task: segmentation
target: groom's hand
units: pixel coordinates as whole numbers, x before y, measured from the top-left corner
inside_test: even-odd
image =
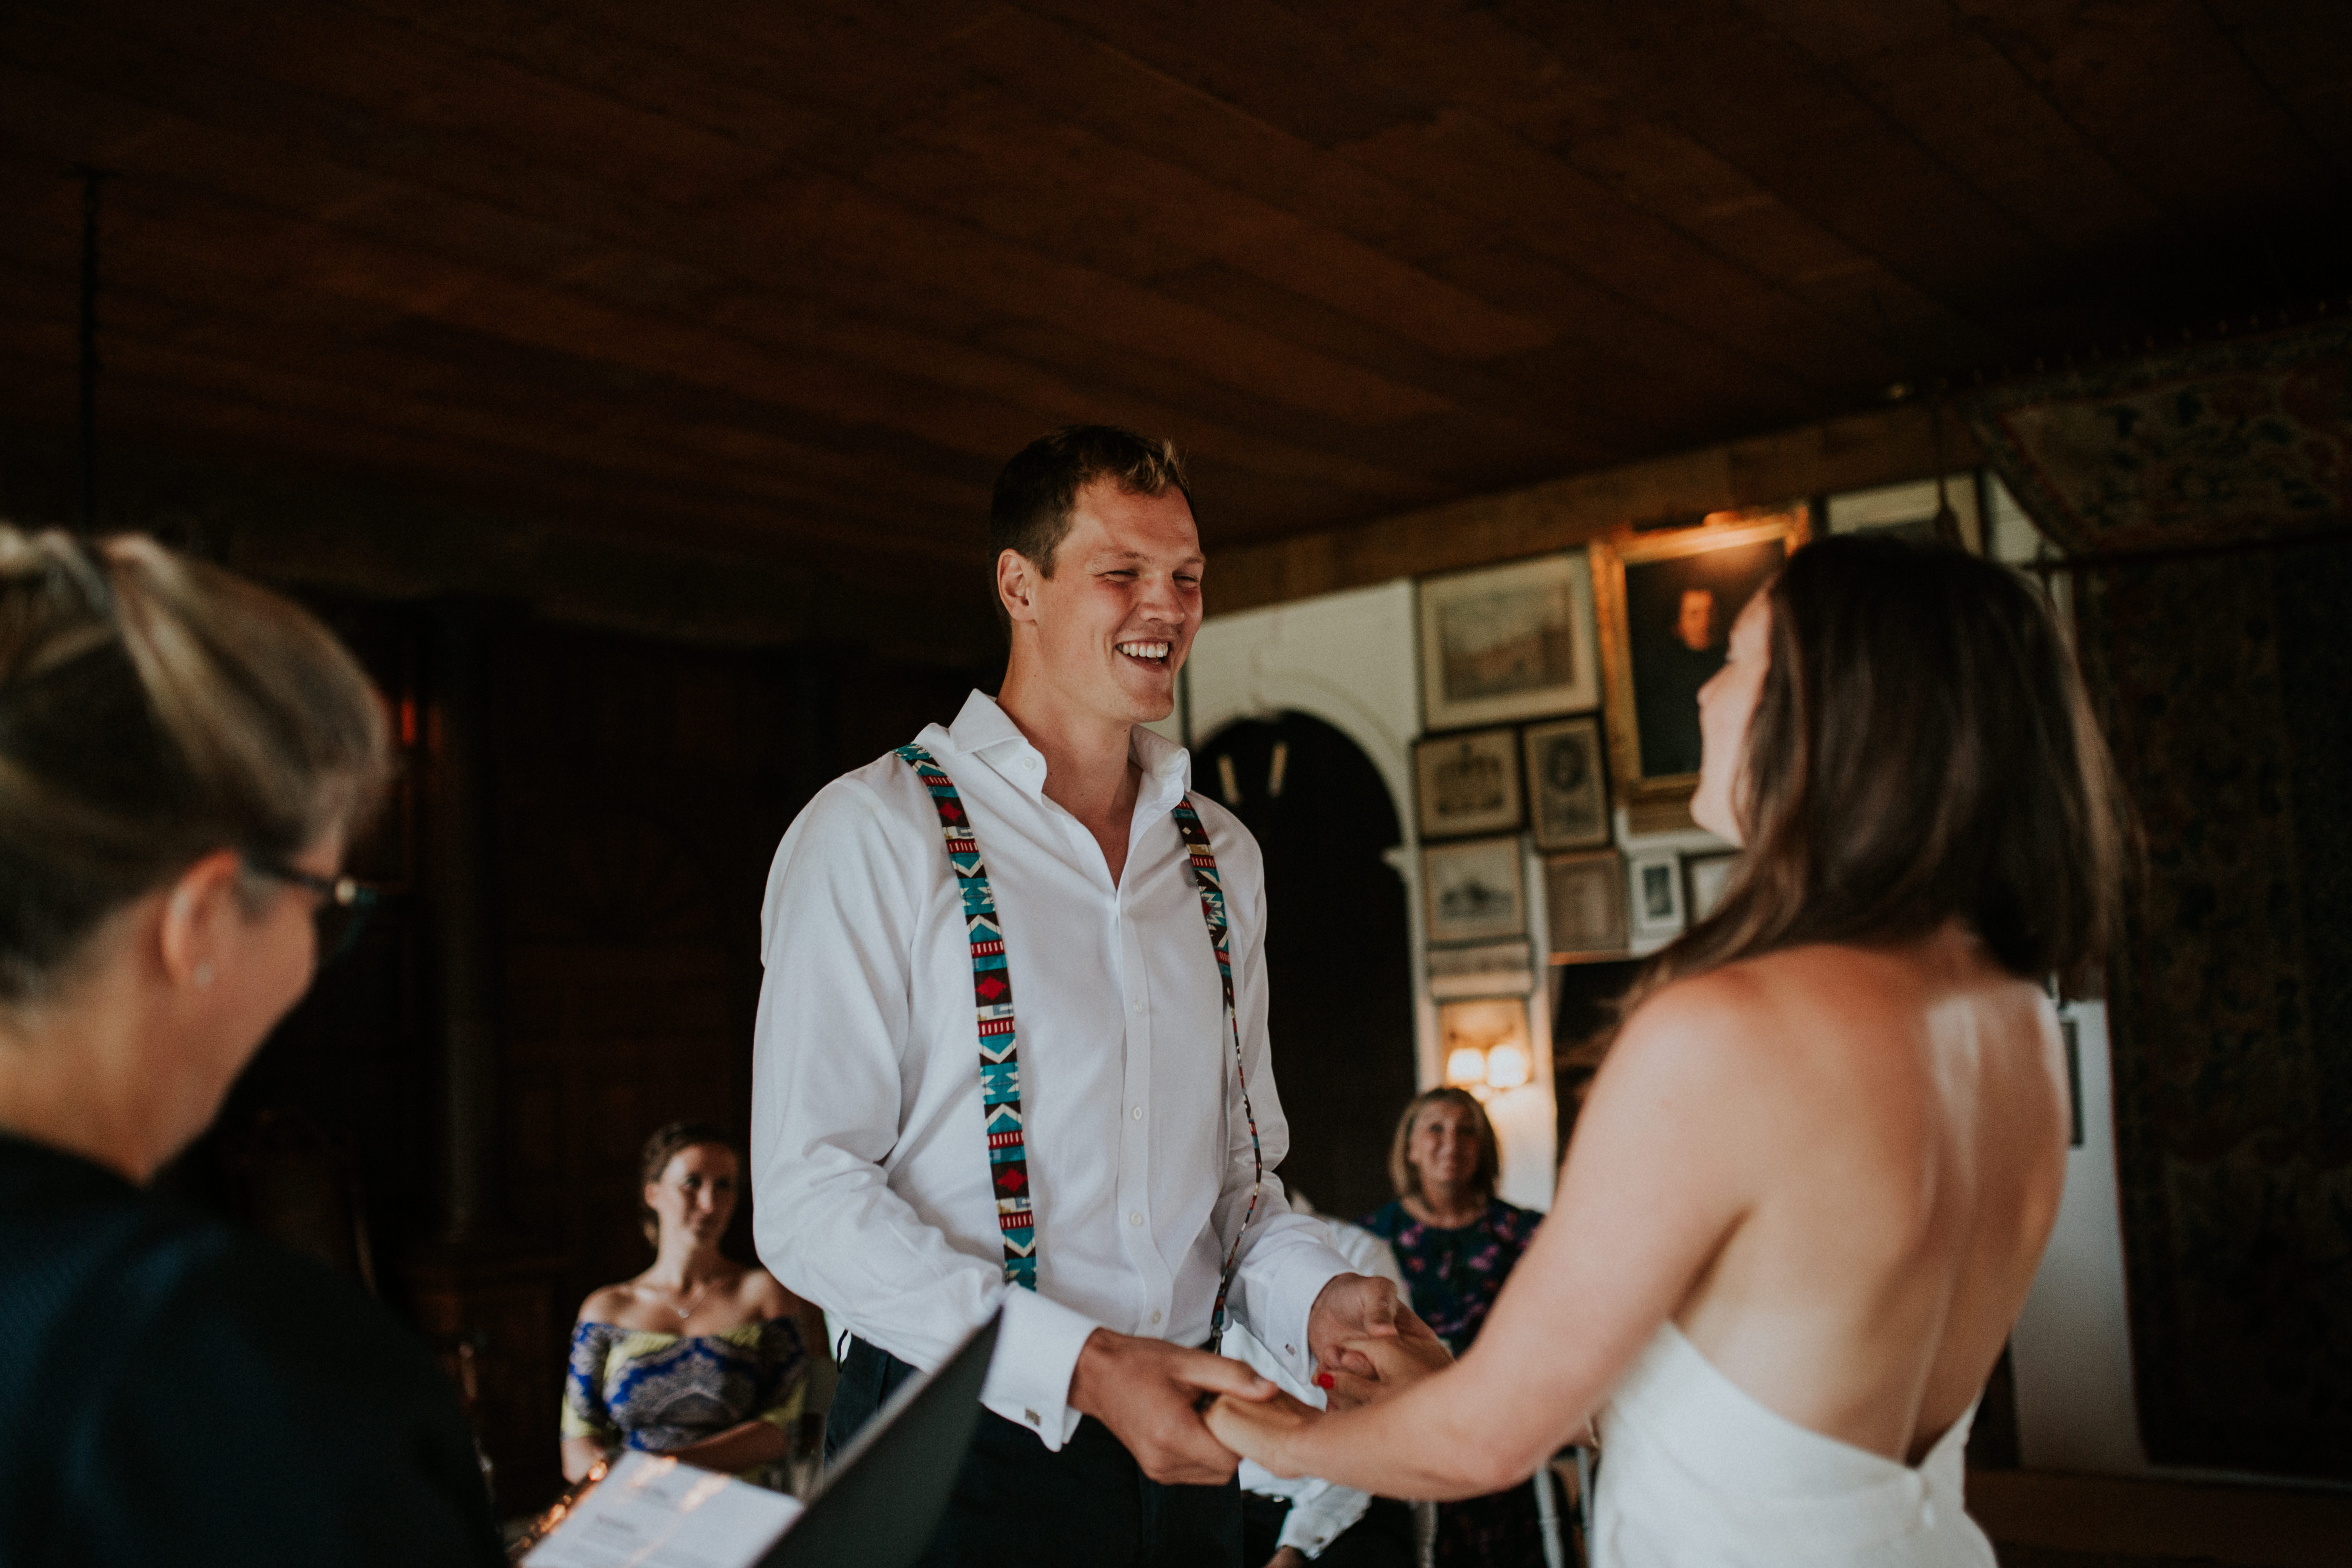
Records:
[[[1217,1485],[1234,1478],[1239,1458],[1212,1436],[1200,1413],[1206,1395],[1222,1394],[1260,1402],[1274,1396],[1276,1387],[1237,1361],[1151,1339],[1132,1337],[1097,1328],[1082,1348],[1071,1378],[1068,1403],[1072,1407],[1102,1422],[1133,1456],[1147,1477],[1164,1485]]]

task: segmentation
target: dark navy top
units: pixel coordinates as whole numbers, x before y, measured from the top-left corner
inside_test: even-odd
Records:
[[[1406,1279],[1412,1308],[1457,1356],[1466,1350],[1485,1320],[1511,1269],[1530,1241],[1543,1215],[1494,1198],[1469,1226],[1449,1229],[1428,1225],[1413,1217],[1400,1198],[1361,1220],[1362,1226],[1389,1241]]]
[[[82,1159],[0,1133],[0,1564],[391,1568],[503,1563],[478,1461],[452,1391],[416,1338],[370,1297],[323,1268],[143,1190]]]

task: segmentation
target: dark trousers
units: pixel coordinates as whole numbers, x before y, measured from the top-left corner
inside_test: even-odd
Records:
[[[1416,1559],[1413,1522],[1409,1505],[1392,1499],[1373,1498],[1363,1517],[1330,1542],[1315,1561],[1318,1568],[1413,1568]],[[1276,1552],[1278,1539],[1291,1505],[1287,1499],[1246,1492],[1243,1494],[1244,1568],[1261,1568]]]
[[[1109,1431],[1089,1416],[1059,1452],[1048,1451],[1034,1432],[985,1410],[939,1529],[921,1561],[921,1568],[1243,1568],[1241,1499],[1237,1486],[1169,1486],[1150,1481]],[[827,1424],[826,1452],[830,1461],[897,1388],[915,1373],[909,1365],[854,1337],[845,1359]]]

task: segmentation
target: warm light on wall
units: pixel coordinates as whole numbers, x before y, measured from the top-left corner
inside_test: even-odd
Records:
[[[1449,1086],[1467,1089],[1484,1100],[1491,1094],[1525,1086],[1531,1077],[1531,1064],[1525,1047],[1507,1040],[1484,1049],[1475,1046],[1458,1046],[1448,1053],[1445,1076]]]

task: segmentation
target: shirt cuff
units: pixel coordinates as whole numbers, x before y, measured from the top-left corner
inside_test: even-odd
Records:
[[[1276,1548],[1293,1547],[1310,1559],[1318,1558],[1335,1541],[1360,1521],[1369,1508],[1370,1495],[1349,1489],[1333,1487],[1320,1495],[1293,1500],[1276,1541]]]
[[[1311,1385],[1315,1362],[1307,1333],[1313,1306],[1323,1289],[1333,1279],[1358,1271],[1342,1257],[1327,1247],[1297,1248],[1265,1272],[1253,1284],[1252,1329],[1264,1328],[1258,1335],[1260,1342],[1300,1384]]]
[[[1082,1415],[1068,1405],[1068,1392],[1076,1360],[1091,1333],[1100,1325],[1080,1312],[1017,1286],[1004,1290],[999,1338],[982,1391],[982,1406],[1035,1433],[1049,1451],[1058,1451],[1075,1432]]]

